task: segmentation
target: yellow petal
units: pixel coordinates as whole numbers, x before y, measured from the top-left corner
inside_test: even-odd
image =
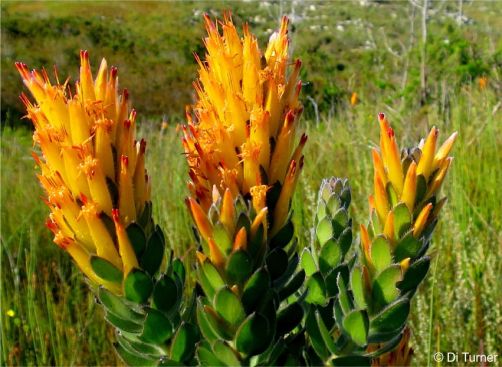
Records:
[[[95,95],[93,79],[89,62],[89,57],[88,52],[89,51],[85,50],[80,52],[80,58],[81,62],[80,71],[80,82],[81,92],[83,93],[82,100],[90,100],[95,101]]]
[[[129,166],[129,160],[127,156],[122,156],[119,177],[119,209],[123,220],[126,225],[136,220],[136,211],[134,199],[134,194],[132,182],[132,177]]]
[[[436,146],[437,139],[438,135],[438,131],[434,126],[430,132],[425,142],[423,147],[422,152],[417,168],[417,175],[423,175],[427,180],[432,172],[433,167],[433,163]]]
[[[413,212],[415,204],[416,192],[416,163],[413,161],[410,165],[407,172],[404,184],[403,192],[401,197],[401,201],[405,203],[408,208],[410,212]]]
[[[224,256],[222,252],[216,243],[213,239],[214,238],[210,238],[208,242],[210,257],[211,262],[217,267],[222,269],[225,265],[225,260]]]
[[[226,189],[222,200],[220,216],[220,222],[224,225],[226,229],[228,234],[233,234],[235,230],[235,215],[234,202],[233,197],[230,190]]]
[[[209,239],[213,236],[213,230],[211,225],[206,215],[200,206],[193,198],[189,197],[186,201],[188,207],[193,217],[199,232],[204,240],[209,243]]]
[[[372,264],[371,255],[371,242],[367,229],[364,225],[360,224],[361,237],[361,241],[363,252],[365,256],[366,262],[371,266]]]
[[[114,221],[118,244],[119,252],[123,263],[125,276],[134,268],[138,268],[138,262],[134,250],[120,218],[120,214],[118,209],[114,209],[112,215]]]
[[[234,252],[244,248],[244,251],[247,247],[247,233],[245,227],[242,227],[238,232],[235,237],[232,249]]]
[[[458,134],[459,133],[455,132],[447,139],[439,149],[436,154],[434,158],[433,165],[433,170],[437,169],[448,155],[452,148],[455,142]]]
[[[82,208],[82,213],[88,225],[92,238],[97,250],[97,255],[107,260],[116,266],[117,268],[122,269],[122,263],[111,236],[108,230],[100,218],[100,214],[97,210],[97,205],[83,197],[84,206]]]
[[[415,221],[414,225],[413,226],[413,236],[415,237],[419,237],[425,227],[426,224],[429,217],[429,215],[433,207],[432,203],[429,203],[423,208]]]
[[[394,215],[393,211],[389,211],[389,212],[386,219],[384,227],[384,234],[391,244],[395,243],[394,242]]]

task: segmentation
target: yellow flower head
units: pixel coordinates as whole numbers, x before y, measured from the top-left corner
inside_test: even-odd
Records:
[[[230,16],[226,15],[223,21],[215,23],[206,15],[205,19],[208,36],[204,40],[207,52],[204,62],[196,56],[199,67],[199,77],[194,85],[198,100],[187,114],[188,125],[184,127],[183,143],[190,170],[189,189],[205,211],[211,206],[213,185],[223,195],[228,187],[234,197],[238,195],[260,196],[252,201],[258,205],[263,202],[264,189],[253,189],[263,185],[271,187],[278,182],[282,186],[282,208],[276,207],[273,215],[277,217],[273,227],[280,228],[287,218],[291,196],[302,167],[302,149],[306,141],[305,135],[296,146],[296,132],[299,118],[302,108],[298,100],[301,84],[298,79],[301,64],[299,60],[291,63],[288,53],[288,19],[284,16],[279,31],[271,36],[266,50],[262,53],[255,36],[250,33],[247,24],[243,28],[243,37],[239,36]]]
[[[41,155],[34,155],[41,171],[38,177],[46,193],[46,202],[51,210],[48,226],[54,233],[56,243],[67,250],[87,276],[99,284],[107,284],[96,276],[90,267],[90,256],[95,254],[105,259],[119,269],[126,272],[137,264],[135,256],[131,256],[130,244],[121,240],[121,230],[140,216],[150,198],[150,184],[144,165],[145,141],[137,142],[135,136],[136,113],[128,107],[128,90],[118,93],[118,75],[115,66],[108,72],[106,60],[102,61],[95,80],[92,75],[87,51],[81,51],[80,80],[75,83],[75,91],[70,89],[67,81],[61,85],[56,74],[56,83],[52,84],[45,70],[30,72],[25,64],[15,63],[25,84],[36,101],[32,104],[24,93],[21,97],[26,106],[28,115],[35,127],[34,142],[40,149]]]
[[[380,113],[378,117],[380,128],[380,150],[373,149],[372,153],[374,168],[374,192],[369,201],[372,212],[371,221],[371,228],[361,227],[361,236],[364,252],[369,263],[371,263],[371,239],[381,235],[394,247],[398,244],[402,235],[408,231],[417,239],[421,237],[425,228],[435,221],[441,208],[445,202],[445,198],[440,200],[438,196],[439,191],[453,158],[448,156],[456,139],[457,133],[452,134],[437,150],[438,129],[433,127],[426,139],[421,142],[417,148],[400,151],[394,133],[384,114]]]

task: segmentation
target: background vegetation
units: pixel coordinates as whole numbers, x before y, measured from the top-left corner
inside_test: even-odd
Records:
[[[502,120],[501,115],[502,11],[496,2],[457,2],[416,0],[412,2],[210,2],[146,2],[98,3],[2,2],[1,97],[2,116],[1,239],[1,365],[113,365],[119,363],[111,347],[113,336],[80,275],[67,256],[54,245],[44,223],[47,212],[42,201],[30,152],[32,144],[30,126],[22,119],[23,107],[17,98],[23,88],[12,64],[19,59],[33,67],[58,65],[60,78],[77,78],[79,49],[89,48],[95,69],[101,56],[120,68],[121,86],[129,88],[140,117],[140,135],[149,140],[148,167],[153,178],[156,219],[169,235],[170,246],[180,255],[188,257],[192,243],[190,222],[184,206],[186,171],[176,126],[192,96],[191,83],[197,75],[192,52],[203,53],[203,12],[220,16],[223,9],[231,9],[238,24],[245,20],[264,43],[282,14],[291,15],[293,54],[303,60],[304,102],[306,109],[302,124],[309,134],[305,169],[294,201],[295,219],[299,228],[310,228],[317,187],[325,175],[350,176],[354,199],[353,214],[356,222],[366,221],[372,178],[369,149],[377,142],[376,112],[386,111],[403,145],[413,145],[433,124],[439,127],[443,140],[451,131],[459,130],[454,165],[443,192],[450,197],[432,243],[433,266],[414,303],[413,338],[416,365],[429,365],[433,352],[501,353],[502,337],[502,217],[500,212],[502,176]],[[308,243],[309,231],[298,232],[302,243]],[[356,91],[359,102],[351,106],[350,97]]]

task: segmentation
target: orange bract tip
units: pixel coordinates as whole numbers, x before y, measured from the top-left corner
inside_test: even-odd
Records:
[[[119,209],[115,208],[113,209],[112,210],[112,216],[113,220],[115,223],[119,223],[120,221],[120,214]]]

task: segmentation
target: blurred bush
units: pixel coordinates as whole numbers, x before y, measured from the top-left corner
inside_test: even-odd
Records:
[[[119,67],[122,75],[121,85],[131,90],[134,105],[141,115],[160,121],[163,116],[170,120],[183,115],[185,105],[192,103],[192,85],[196,71],[193,54],[202,52],[203,25],[202,13],[221,16],[224,10],[231,10],[236,23],[248,22],[263,42],[278,25],[281,14],[288,14],[292,21],[293,54],[303,61],[302,79],[305,83],[303,98],[307,117],[314,117],[315,108],[325,114],[335,114],[338,109],[349,105],[351,93],[356,92],[362,100],[372,103],[383,100],[401,108],[419,108],[421,100],[420,70],[421,62],[421,10],[409,2],[311,2],[291,1],[245,2],[67,2],[3,2],[1,6],[2,56],[1,85],[2,124],[18,125],[23,109],[18,97],[23,87],[14,67],[14,61],[23,61],[33,68],[57,66],[59,78],[76,77],[79,49],[89,49],[93,64],[97,65],[100,57],[106,57],[110,63]],[[453,3],[431,5],[428,17],[428,36],[426,50],[427,95],[430,101],[444,98],[446,88],[457,88],[482,76],[498,78],[497,69],[502,66],[502,43],[496,29],[500,29],[501,10],[494,4],[486,2],[477,6],[465,4],[463,18],[458,18]]]

